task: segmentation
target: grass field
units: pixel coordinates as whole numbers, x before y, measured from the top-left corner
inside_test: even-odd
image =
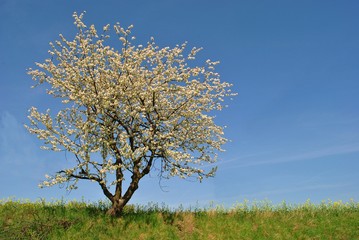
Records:
[[[359,239],[359,203],[352,201],[347,203],[339,202],[324,202],[318,205],[314,205],[308,201],[301,205],[289,205],[284,203],[275,206],[267,202],[251,203],[246,202],[238,204],[229,210],[222,207],[213,207],[205,209],[169,209],[168,207],[151,204],[147,206],[128,206],[121,218],[111,218],[104,213],[109,206],[107,202],[90,203],[80,202],[69,202],[59,201],[47,202],[43,201],[33,202],[10,199],[0,201],[0,239],[69,239],[73,240],[98,239],[157,239],[285,239],[345,239],[352,240]]]

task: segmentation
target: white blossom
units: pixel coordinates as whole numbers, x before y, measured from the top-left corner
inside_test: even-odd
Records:
[[[108,31],[108,30],[110,26],[110,24],[108,24],[103,27],[103,31]]]

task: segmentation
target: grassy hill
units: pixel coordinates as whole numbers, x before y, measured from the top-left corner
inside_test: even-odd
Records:
[[[288,205],[284,203],[275,207],[267,202],[253,203],[241,203],[230,209],[226,209],[222,207],[216,207],[205,209],[180,209],[175,210],[153,204],[146,206],[128,206],[121,218],[111,218],[104,213],[109,206],[107,202],[90,203],[80,202],[65,202],[61,201],[51,202],[40,201],[36,202],[4,200],[0,202],[0,239],[70,239],[74,240],[97,239],[105,240],[110,239],[202,239],[351,239],[359,239],[359,203],[352,201],[347,203],[337,202],[327,202],[317,205],[307,202],[301,205]]]

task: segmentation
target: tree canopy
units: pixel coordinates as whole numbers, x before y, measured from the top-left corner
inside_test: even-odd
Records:
[[[40,186],[50,186],[62,183],[68,183],[68,189],[75,189],[78,180],[89,180],[98,183],[106,197],[112,202],[113,207],[108,212],[113,215],[120,214],[124,206],[130,199],[138,187],[139,180],[150,172],[156,164],[162,177],[178,176],[182,178],[195,176],[200,180],[214,175],[216,167],[206,171],[202,168],[203,163],[214,163],[222,145],[226,142],[222,127],[215,124],[212,112],[223,108],[224,98],[235,95],[230,91],[231,84],[221,81],[215,67],[219,62],[208,60],[201,66],[197,66],[196,55],[202,48],[193,48],[185,54],[187,43],[173,47],[157,47],[153,38],[144,45],[134,45],[135,38],[131,34],[132,25],[125,29],[118,23],[104,26],[101,32],[97,31],[94,25],[87,27],[83,21],[83,14],[73,14],[78,31],[73,40],[68,40],[60,33],[60,40],[50,43],[50,58],[41,63],[36,63],[37,69],[29,69],[28,73],[36,82],[35,86],[44,84],[48,87],[47,94],[60,99],[63,106],[55,115],[49,110],[41,113],[35,106],[30,109],[28,130],[44,142],[42,148],[54,151],[65,151],[72,154],[74,163],[73,167],[60,170],[52,176],[46,175],[46,179]],[[112,28],[119,41],[119,50],[107,43],[112,32]],[[130,174],[128,187],[124,190],[125,172]]]

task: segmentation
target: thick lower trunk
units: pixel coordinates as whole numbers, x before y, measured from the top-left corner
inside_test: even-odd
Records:
[[[118,217],[121,216],[122,213],[125,205],[126,205],[126,202],[122,199],[118,199],[120,200],[114,200],[110,209],[108,209],[107,214],[114,217]]]
[[[111,216],[118,217],[122,215],[123,210],[125,206],[131,198],[134,193],[138,188],[138,183],[139,179],[134,177],[133,176],[133,180],[130,185],[123,197],[118,198],[116,198],[120,196],[116,195],[112,198],[112,206],[107,212],[107,214]]]

